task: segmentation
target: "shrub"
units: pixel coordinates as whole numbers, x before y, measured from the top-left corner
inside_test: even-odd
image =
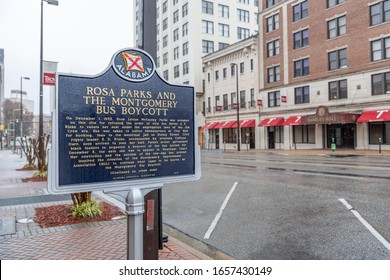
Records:
[[[89,200],[91,201],[83,202],[81,203],[73,206],[72,209],[72,216],[75,217],[79,217],[83,218],[101,216],[102,212],[99,201]]]

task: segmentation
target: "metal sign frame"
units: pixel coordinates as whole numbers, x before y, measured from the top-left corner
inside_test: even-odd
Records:
[[[190,148],[193,153],[190,158],[193,162],[193,172],[189,174],[180,175],[160,176],[144,178],[138,178],[129,180],[125,179],[121,180],[104,181],[70,184],[60,184],[59,177],[62,164],[59,158],[60,140],[59,129],[64,129],[59,126],[59,117],[61,112],[59,112],[59,92],[60,84],[56,85],[55,106],[52,115],[52,139],[51,146],[48,152],[48,192],[55,194],[74,193],[78,192],[97,191],[101,190],[109,192],[134,189],[150,188],[150,186],[161,186],[167,183],[174,183],[197,180],[201,177],[200,156],[200,148],[197,143],[198,135],[196,116],[196,96],[193,87],[178,85],[173,85],[168,83],[161,78],[155,70],[155,65],[151,56],[142,50],[131,48],[123,49],[115,53],[108,67],[100,74],[91,76],[81,75],[77,75],[62,73],[56,73],[56,81],[61,82],[61,77],[67,77],[93,80],[98,78],[113,70],[118,76],[117,79],[126,80],[127,83],[137,83],[138,86],[142,86],[142,83],[147,83],[149,78],[157,76],[165,86],[180,87],[187,89],[192,89],[193,95],[192,134],[191,144],[195,146]],[[142,77],[139,81],[127,79],[118,75],[119,73],[115,67],[115,60],[119,54],[125,51],[130,51],[146,56],[145,60],[150,58],[153,68],[151,72],[149,68],[150,77]]]

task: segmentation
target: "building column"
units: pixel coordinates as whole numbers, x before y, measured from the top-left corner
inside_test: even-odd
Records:
[[[323,131],[323,125],[321,124],[316,124],[315,127],[315,148],[318,149],[323,149],[325,147]]]

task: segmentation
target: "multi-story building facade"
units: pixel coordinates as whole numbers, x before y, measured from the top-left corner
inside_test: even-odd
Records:
[[[261,105],[258,111],[255,130],[256,140],[255,148],[266,149],[327,149],[335,145],[339,148],[377,149],[381,143],[383,149],[390,149],[390,0],[324,0],[320,1],[308,0],[261,0],[259,4],[258,82],[257,103]]]
[[[204,135],[205,149],[237,149],[240,142],[240,149],[252,149],[256,148],[256,139],[258,139],[258,130],[255,125],[259,122],[259,107],[257,106],[256,97],[259,90],[258,85],[258,36],[256,35],[231,45],[226,48],[203,57],[205,88],[205,101],[206,99],[205,112],[206,122],[203,128],[205,131]],[[238,122],[240,125],[240,135],[237,134]]]
[[[205,108],[204,93],[204,86],[202,66],[202,57],[208,54],[225,48],[229,45],[258,33],[258,0],[236,0],[232,1],[214,0],[155,0],[156,29],[149,28],[136,31],[135,40],[137,47],[137,39],[141,37],[139,33],[143,32],[145,36],[156,34],[157,51],[156,58],[157,70],[164,79],[175,84],[188,84],[194,86],[197,100],[197,118],[199,126],[204,125],[204,112]],[[148,19],[148,15],[144,13],[142,18],[139,10],[141,10],[140,0],[136,0],[134,10],[136,14],[135,27],[141,26],[140,18]],[[199,131],[200,139],[203,139],[201,130]]]
[[[278,147],[282,149],[303,148],[328,148],[333,143],[342,148],[373,149],[380,143],[390,144],[390,80],[390,0],[371,1],[359,0],[325,0],[321,1],[305,0],[263,0],[260,4],[260,45],[262,49],[259,56],[260,73],[260,97],[263,101],[263,109],[261,115],[260,148],[269,148]],[[277,118],[279,122],[268,122]]]

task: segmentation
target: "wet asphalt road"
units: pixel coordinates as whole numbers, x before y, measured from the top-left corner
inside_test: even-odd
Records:
[[[163,189],[163,222],[238,259],[327,260],[341,260],[390,259],[390,247],[386,247],[390,241],[390,158],[377,156],[360,156],[332,157],[328,155],[303,156],[268,153],[259,153],[249,154],[202,152],[202,178],[195,182],[166,185]],[[354,209],[348,209],[342,201],[347,203]]]

